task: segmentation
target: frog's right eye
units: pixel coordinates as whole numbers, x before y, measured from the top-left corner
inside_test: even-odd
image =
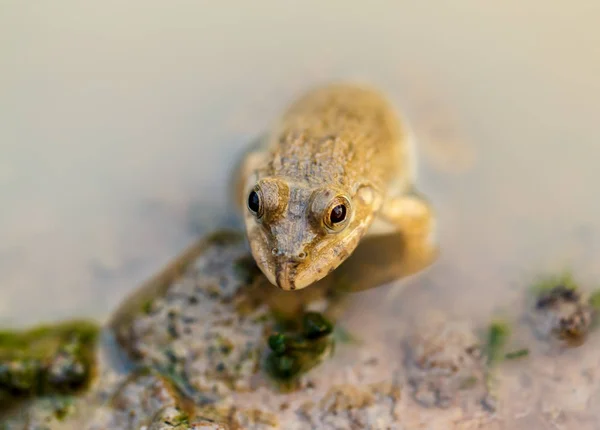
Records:
[[[247,202],[247,206],[250,212],[258,218],[262,217],[263,211],[263,204],[261,196],[262,193],[258,187],[256,187],[249,193]]]
[[[323,213],[324,215],[323,222],[327,229],[332,232],[339,232],[346,226],[350,209],[350,201],[345,197],[341,195],[334,198],[329,204],[327,208]]]

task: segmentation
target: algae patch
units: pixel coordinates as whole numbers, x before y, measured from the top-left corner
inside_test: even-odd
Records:
[[[486,353],[488,365],[490,367],[500,362],[505,357],[503,352],[510,335],[510,329],[507,323],[499,321],[493,321],[488,328],[486,347]]]
[[[525,357],[529,355],[529,349],[525,348],[506,353],[504,357],[507,360],[512,360]]]
[[[270,351],[266,361],[266,370],[271,377],[285,385],[292,383],[300,376],[321,362],[333,347],[333,326],[322,314],[314,312],[307,312],[303,317],[302,326],[299,333],[276,333],[271,335],[268,340]]]
[[[598,311],[600,304],[600,292],[596,291],[589,295],[581,291],[578,284],[570,273],[557,276],[552,276],[541,279],[531,287],[534,302],[532,307],[530,320],[536,333],[541,337],[547,339],[553,338],[574,346],[582,344],[590,330],[597,323]]]
[[[511,337],[511,328],[507,322],[499,320],[495,320],[489,325],[487,333],[486,348],[485,346],[488,367],[491,368],[505,360],[512,360],[528,356],[530,351],[529,348],[521,348],[506,352],[506,348],[509,342],[509,338]]]
[[[99,329],[95,324],[87,321],[71,321],[53,325],[43,326],[24,331],[0,331],[0,397],[10,401],[3,401],[1,407],[8,406],[11,399],[57,394],[63,395],[72,393],[87,386],[94,372],[95,364],[95,346]]]

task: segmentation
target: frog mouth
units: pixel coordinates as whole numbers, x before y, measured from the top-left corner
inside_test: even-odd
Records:
[[[295,290],[296,286],[294,280],[298,263],[287,261],[278,264],[276,270],[276,282],[278,287],[286,291]]]

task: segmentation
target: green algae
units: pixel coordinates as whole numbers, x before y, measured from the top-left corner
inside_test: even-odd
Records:
[[[152,313],[154,302],[154,300],[150,299],[149,299],[142,304],[142,313],[146,315],[150,315]]]
[[[306,339],[317,339],[322,338],[331,334],[333,330],[333,326],[322,314],[315,312],[306,312],[303,318],[303,334]]]
[[[497,320],[492,322],[488,328],[486,346],[486,355],[488,363],[490,367],[500,362],[504,357],[503,351],[510,335],[510,328],[507,322]]]
[[[561,287],[567,290],[574,291],[578,290],[578,285],[571,271],[566,270],[558,274],[546,276],[541,276],[531,285],[530,289],[533,294],[539,296],[549,292],[557,287]]]
[[[494,320],[490,324],[487,331],[485,345],[485,356],[487,360],[487,367],[484,378],[487,394],[482,401],[482,405],[487,409],[491,411],[495,411],[498,396],[497,389],[498,384],[496,372],[496,367],[504,358],[503,351],[510,335],[510,328],[506,322],[498,320]]]
[[[509,352],[504,355],[505,360],[512,360],[525,357],[529,355],[529,349],[525,348],[524,348]]]
[[[94,373],[95,367],[95,346],[99,330],[96,324],[86,321],[69,321],[53,325],[47,325],[24,331],[0,331],[0,399],[3,399],[0,409],[4,406],[8,407],[15,400],[29,397],[53,395],[66,395],[86,387]]]
[[[588,303],[596,312],[600,311],[600,290],[595,290],[590,296],[588,299]]]
[[[266,370],[271,377],[281,384],[282,388],[292,388],[298,378],[320,363],[328,353],[332,350],[334,342],[332,334],[333,326],[322,314],[314,312],[306,312],[302,319],[302,326],[298,332],[286,333],[273,333],[268,340],[270,351],[266,361]]]

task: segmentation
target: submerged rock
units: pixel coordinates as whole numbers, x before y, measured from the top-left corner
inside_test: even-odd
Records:
[[[329,430],[344,428],[367,429],[384,429],[395,423],[399,423],[401,418],[399,407],[399,400],[401,396],[401,390],[399,385],[392,383],[381,383],[363,387],[357,387],[350,384],[346,384],[333,387],[323,396],[319,402],[308,402],[301,408],[301,415],[307,420],[307,427]]]
[[[431,314],[418,324],[406,343],[406,355],[405,362],[409,381],[414,399],[423,406],[432,407],[447,408],[462,401],[484,400],[487,396],[486,381],[486,363],[480,340],[466,323],[451,321],[438,314]]]
[[[253,390],[264,367],[273,378],[287,381],[299,377],[319,363],[331,351],[333,326],[323,314],[308,310],[317,303],[326,313],[336,301],[324,288],[287,294],[269,284],[251,259],[241,237],[233,234],[220,234],[207,240],[195,259],[185,269],[183,275],[166,282],[161,293],[140,301],[142,306],[120,314],[112,324],[120,344],[137,364],[157,369],[172,379],[179,390],[199,404],[211,404],[232,393]]]
[[[201,403],[210,403],[234,391],[250,389],[253,377],[259,370],[261,356],[266,344],[266,331],[271,324],[268,307],[264,303],[253,302],[249,294],[254,287],[247,272],[240,270],[239,262],[246,254],[245,248],[232,237],[220,237],[213,240],[203,253],[188,269],[185,276],[168,286],[163,296],[156,297],[142,310],[125,323],[116,322],[114,326],[120,343],[136,363],[155,368],[172,378],[178,388]]]
[[[557,340],[568,345],[578,345],[583,343],[592,326],[595,317],[598,309],[593,305],[593,300],[589,300],[580,290],[571,277],[566,275],[559,277],[546,279],[533,286],[534,303],[531,309],[529,319],[536,334],[543,339],[550,340]]]
[[[47,430],[65,428],[70,428],[67,424],[72,417],[76,412],[76,408],[77,400],[71,396],[58,396],[56,395],[33,398],[20,404],[18,409],[13,410],[9,413],[4,415],[0,415],[0,429],[5,430]]]
[[[169,380],[151,372],[138,372],[125,380],[111,395],[105,405],[101,406],[94,411],[92,418],[85,428],[89,430],[141,428],[145,426],[151,426],[168,418],[168,428],[177,428],[179,424],[184,424],[188,421],[183,418],[187,415],[181,410],[182,406],[178,394]]]
[[[351,289],[353,277],[330,277],[315,287],[291,293],[281,291],[269,284],[249,257],[243,240],[235,234],[219,234],[196,245],[129,299],[116,313],[107,330],[117,338],[115,349],[101,342],[99,376],[88,392],[75,400],[60,421],[37,400],[6,420],[10,429],[173,429],[318,429],[467,428],[491,421],[485,413],[466,415],[461,404],[451,405],[450,397],[478,393],[480,383],[468,388],[472,376],[479,378],[481,361],[474,346],[474,339],[446,322],[414,337],[406,367],[402,363],[401,341],[405,333],[401,329],[384,335],[366,328],[362,336],[341,335],[338,318],[344,314],[346,295],[335,289],[343,279],[344,289]],[[433,404],[447,409],[425,409],[402,391],[433,392]],[[363,301],[359,305],[361,322],[371,319]],[[334,338],[339,340],[333,355]],[[422,404],[427,395],[417,397]]]

